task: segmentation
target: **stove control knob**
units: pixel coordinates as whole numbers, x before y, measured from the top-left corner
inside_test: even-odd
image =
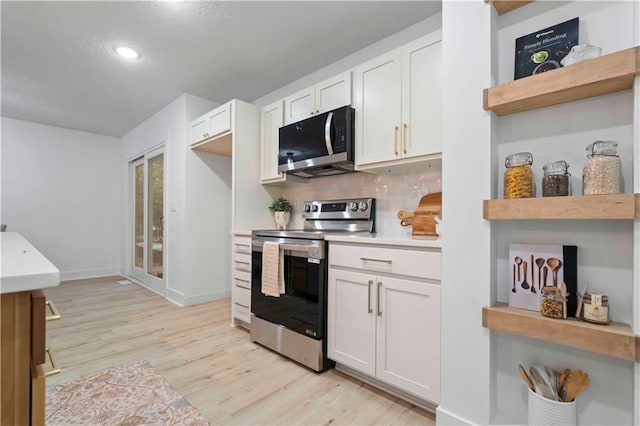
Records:
[[[358,203],[356,202],[351,202],[349,205],[349,209],[354,212],[358,210]]]
[[[311,211],[313,212],[317,212],[318,210],[318,205],[315,204],[311,206]]]
[[[359,207],[361,211],[366,211],[368,208],[369,207],[367,202],[362,201],[359,203]]]
[[[309,204],[304,204],[304,212],[306,213],[310,212],[310,210],[311,208]]]

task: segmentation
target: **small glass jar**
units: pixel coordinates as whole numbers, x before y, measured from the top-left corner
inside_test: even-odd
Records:
[[[565,301],[560,291],[557,287],[548,286],[542,288],[542,298],[540,310],[541,314],[545,316],[558,319],[562,319],[566,318],[564,310]]]
[[[569,165],[564,161],[557,161],[552,163],[548,163],[543,166],[544,175],[542,179],[542,193],[543,197],[566,196],[570,195],[570,173],[568,173],[568,169]]]
[[[583,304],[582,315],[582,319],[589,322],[600,324],[608,324],[610,320],[608,299],[607,295],[601,294],[586,293],[582,298]]]
[[[617,148],[618,144],[614,141],[596,141],[586,147],[587,155],[587,159],[583,171],[583,195],[613,194],[617,194],[621,192],[621,161],[617,153]]]
[[[533,160],[532,154],[527,152],[521,152],[506,156],[505,163],[506,170],[504,174],[504,199],[525,198],[530,198],[534,196],[533,173],[531,167]]]

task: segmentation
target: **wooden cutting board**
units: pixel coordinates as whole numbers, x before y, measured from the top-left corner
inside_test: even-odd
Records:
[[[413,226],[412,235],[422,235],[437,236],[435,229],[436,224],[434,218],[441,215],[442,193],[438,192],[425,195],[421,199],[415,211],[399,210],[398,217],[401,221],[401,226]]]

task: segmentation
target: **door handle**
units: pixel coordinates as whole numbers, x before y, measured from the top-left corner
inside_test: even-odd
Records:
[[[380,291],[382,284],[383,283],[379,282],[377,284],[377,315],[380,316],[382,315],[382,312],[380,308]]]
[[[325,124],[325,142],[328,154],[329,155],[333,155],[332,143],[331,138],[331,124],[333,116],[333,112],[330,112],[327,117]]]
[[[407,153],[406,140],[407,124],[403,122],[402,144],[403,146],[403,153],[405,154]]]
[[[393,141],[394,147],[394,155],[398,155],[397,139],[398,135],[398,126],[394,126],[394,137]]]
[[[371,288],[373,284],[373,280],[369,280],[368,283],[368,306],[367,304],[368,312],[369,314],[373,312],[373,311],[371,308]]]

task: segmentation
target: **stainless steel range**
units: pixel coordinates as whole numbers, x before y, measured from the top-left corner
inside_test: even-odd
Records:
[[[300,230],[257,230],[252,233],[251,339],[318,372],[331,368],[333,364],[326,356],[326,342],[328,266],[327,261],[328,245],[325,235],[339,233],[375,233],[375,198],[358,198],[353,199],[310,201],[304,203],[304,227]],[[265,242],[277,242],[283,255],[284,291],[279,297],[267,296],[262,291],[263,246]]]

